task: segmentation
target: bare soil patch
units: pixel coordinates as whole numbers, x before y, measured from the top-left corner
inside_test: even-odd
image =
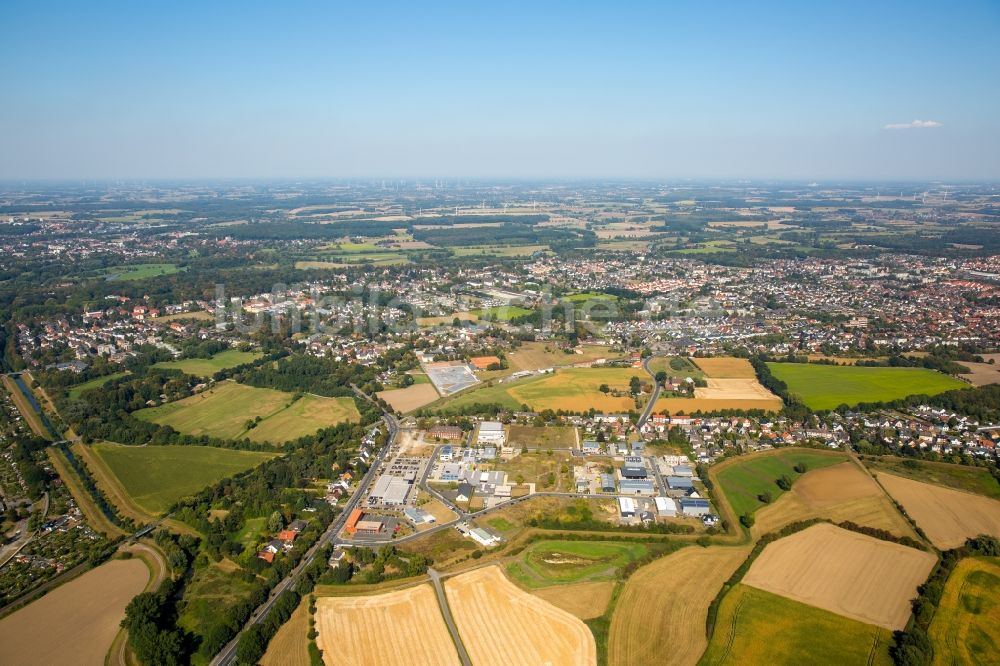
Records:
[[[377,395],[386,401],[395,410],[401,413],[407,413],[431,403],[440,397],[432,384],[427,383],[423,384],[414,384],[408,387],[400,389],[394,389],[377,393]]]
[[[860,621],[894,630],[904,628],[911,614],[910,601],[917,595],[916,588],[925,581],[936,560],[932,554],[841,529],[828,524],[819,524],[768,545],[754,563],[743,580],[745,584]]]
[[[974,386],[982,386],[992,384],[1000,383],[1000,365],[994,365],[986,363],[966,362],[964,361],[960,364],[969,368],[972,372],[958,375],[967,380]]]

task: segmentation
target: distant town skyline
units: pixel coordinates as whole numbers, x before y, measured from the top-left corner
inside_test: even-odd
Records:
[[[805,6],[792,3],[632,3],[601,6],[511,4],[477,7],[458,3],[353,5],[320,4],[294,10],[253,3],[217,3],[210,6],[7,2],[0,7],[4,36],[0,43],[0,179],[425,178],[734,178],[807,180],[1000,180],[1000,4],[984,1],[942,5],[923,2]]]

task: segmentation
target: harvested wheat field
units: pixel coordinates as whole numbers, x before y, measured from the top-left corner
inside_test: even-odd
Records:
[[[581,620],[533,595],[521,590],[508,580],[496,565],[463,574],[447,581],[445,587],[449,606],[471,661],[477,666],[506,666],[513,664],[596,666],[597,661],[595,640],[589,629]]]
[[[751,566],[743,580],[744,584],[864,622],[891,629],[904,629],[911,613],[910,602],[917,595],[916,588],[925,581],[936,561],[935,556],[929,553],[842,529],[828,524],[819,524],[769,544]]]
[[[431,383],[413,384],[405,388],[378,392],[377,396],[383,399],[396,411],[400,413],[407,413],[437,400],[440,396]]]
[[[961,364],[969,368],[970,372],[961,374],[959,376],[969,381],[972,385],[977,387],[992,384],[1000,383],[1000,365],[993,364],[961,361]]]
[[[260,666],[310,666],[311,662],[308,649],[309,615],[309,604],[308,599],[303,599],[291,616],[278,630],[268,644],[267,651],[259,662]]]
[[[434,591],[428,583],[381,595],[353,597],[321,597],[316,600],[316,627],[318,632],[317,643],[323,654],[324,663],[330,665],[343,664],[379,666],[410,666],[414,664],[441,665],[454,665],[460,663],[455,647],[444,621]]]
[[[552,586],[533,590],[530,592],[551,604],[581,619],[590,619],[603,615],[610,601],[615,585],[614,581],[597,581]]]
[[[126,560],[112,560],[57,588],[43,597],[0,621],[0,643],[3,653],[2,661],[6,666],[48,664],[102,664],[117,633],[127,604],[137,594],[142,592],[149,578],[149,570],[142,560],[137,558]]]
[[[1000,502],[986,497],[884,473],[880,471],[876,477],[890,495],[903,506],[907,513],[926,534],[934,545],[942,549],[954,548],[963,544],[967,538],[982,534],[990,534],[1000,538]]]
[[[720,547],[699,548],[687,547],[640,568],[628,579],[617,601],[611,622],[607,662],[612,666],[641,665],[650,664],[691,665],[696,664],[708,645],[705,626],[709,605],[726,581],[749,554],[749,547]]]
[[[713,358],[690,358],[708,377],[715,378],[744,379],[756,379],[756,373],[748,360],[740,358],[728,357],[717,357]]]
[[[764,507],[755,514],[756,522],[751,532],[755,538],[774,531],[794,522],[817,518],[826,518],[837,522],[850,521],[857,524],[886,530],[898,536],[907,536],[915,539],[919,538],[905,518],[898,512],[890,499],[876,482],[852,461],[809,471],[796,482],[790,491],[780,496],[773,504]]]
[[[763,386],[755,379],[723,379],[710,377],[706,379],[707,387],[701,387],[695,388],[695,399],[702,399],[762,400],[777,400],[780,404],[780,399]]]

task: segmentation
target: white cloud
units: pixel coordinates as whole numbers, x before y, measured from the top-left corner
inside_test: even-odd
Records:
[[[908,123],[892,123],[884,125],[884,129],[894,130],[905,129],[922,129],[942,127],[943,123],[942,122],[930,120],[914,120]]]

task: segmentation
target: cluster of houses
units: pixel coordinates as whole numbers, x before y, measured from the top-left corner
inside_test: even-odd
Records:
[[[286,528],[281,530],[257,553],[257,557],[269,564],[273,563],[276,555],[291,550],[297,537],[306,528],[306,524],[303,520],[295,519]]]

